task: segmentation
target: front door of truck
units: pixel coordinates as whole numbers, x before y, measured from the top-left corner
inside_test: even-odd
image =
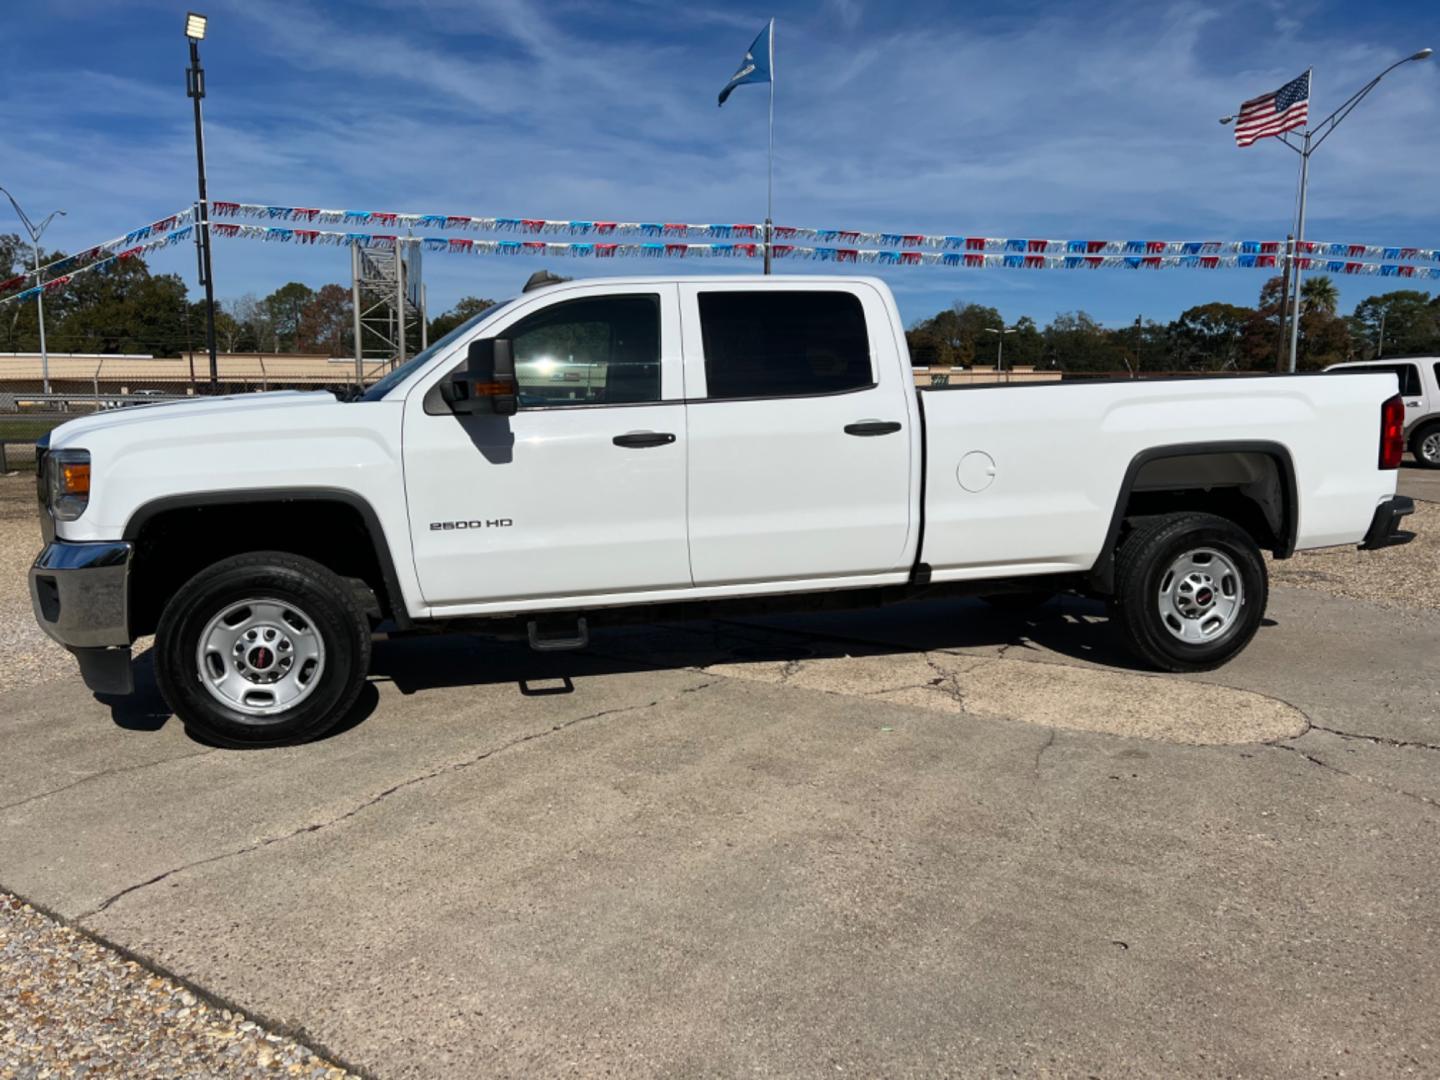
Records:
[[[738,583],[782,583],[896,574],[910,568],[911,507],[919,503],[911,472],[918,467],[918,435],[911,420],[914,390],[908,382],[908,364],[899,356],[881,292],[863,283],[786,282],[772,278],[764,283],[699,283],[680,286],[684,329],[689,443],[689,523],[692,572],[696,586]]]
[[[417,575],[425,602],[433,607],[542,606],[553,600],[687,587],[691,584],[686,537],[686,437],[676,287],[646,284],[624,292],[576,285],[552,288],[517,302],[505,321],[485,333],[512,340],[520,402],[516,415],[455,416],[432,393],[413,392],[406,403],[403,444],[406,487]]]

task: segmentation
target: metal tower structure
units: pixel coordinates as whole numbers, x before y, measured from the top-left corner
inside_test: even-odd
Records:
[[[352,297],[354,328],[356,384],[363,387],[367,381],[385,373],[428,345],[426,300],[422,274],[421,243],[418,239],[402,238],[397,240],[395,250],[371,249],[352,246]]]

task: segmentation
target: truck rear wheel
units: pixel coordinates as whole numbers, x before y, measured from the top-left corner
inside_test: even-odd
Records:
[[[1263,557],[1252,536],[1228,519],[1201,513],[1180,513],[1149,519],[1138,525],[1122,544],[1116,556],[1116,588],[1112,612],[1130,648],[1143,661],[1161,670],[1178,672],[1210,670],[1224,664],[1244,649],[1260,626],[1268,598],[1268,576]]]
[[[232,747],[271,746],[314,739],[335,725],[353,705],[368,673],[371,628],[352,588],[325,567],[306,558],[279,552],[261,552],[224,559],[195,575],[173,595],[160,617],[154,650],[157,680],[165,700],[193,734],[213,744]]]

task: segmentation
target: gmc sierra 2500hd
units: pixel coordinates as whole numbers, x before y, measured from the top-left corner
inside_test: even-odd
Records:
[[[582,646],[589,620],[661,620],[735,604],[763,608],[874,604],[950,591],[1031,596],[1072,589],[1108,598],[1114,620],[1142,660],[1172,672],[1213,668],[1243,650],[1262,619],[1268,594],[1263,548],[1282,558],[1303,547],[1397,543],[1410,500],[1394,495],[1405,421],[1393,374],[999,385],[916,391],[899,312],[885,284],[865,277],[722,277],[545,282],[477,316],[349,402],[325,392],[276,392],[147,406],[66,422],[42,445],[38,465],[44,547],[29,576],[39,624],[74,653],[95,692],[130,692],[132,642],[152,632],[158,685],[177,716],[204,737],[222,744],[268,744],[312,738],[340,720],[367,677],[373,628],[388,620],[398,632],[440,626],[526,635],[538,649]]]

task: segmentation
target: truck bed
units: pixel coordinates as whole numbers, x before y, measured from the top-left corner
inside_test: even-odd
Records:
[[[1283,376],[1276,377],[1182,378],[952,387],[918,391],[925,424],[926,471],[923,558],[937,580],[1082,571],[1092,568],[1113,527],[1117,500],[1140,461],[1157,459],[1167,450],[1214,450],[1212,485],[1235,484],[1258,455],[1288,466],[1298,507],[1294,547],[1305,548],[1360,542],[1375,506],[1394,491],[1394,474],[1375,467],[1381,402],[1395,393],[1393,377]]]

